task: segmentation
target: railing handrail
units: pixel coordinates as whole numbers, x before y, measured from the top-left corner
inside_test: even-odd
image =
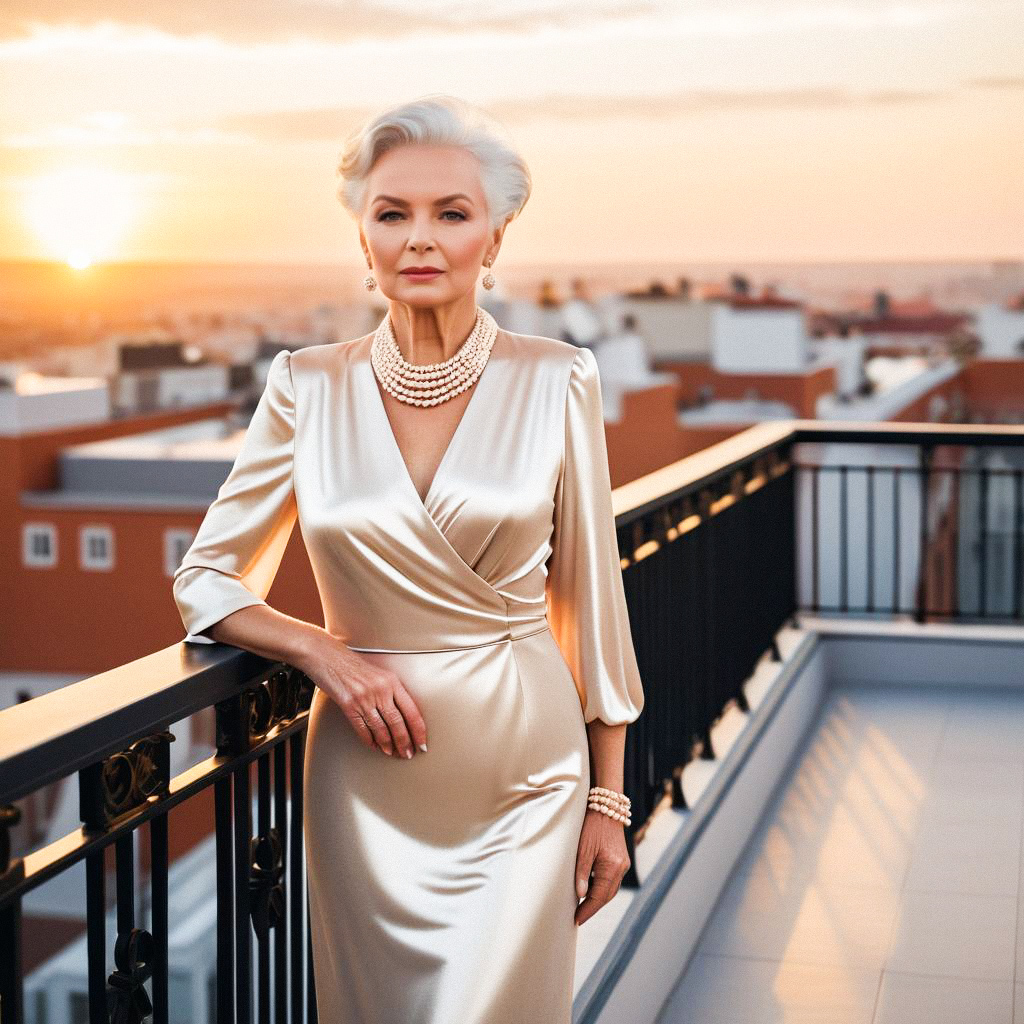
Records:
[[[251,683],[271,662],[251,652],[225,644],[199,645],[180,641],[161,650],[0,711],[0,804],[9,803],[114,753],[151,734],[238,693],[240,685]]]
[[[1024,426],[1014,425],[895,422],[827,421],[795,418],[758,423],[732,436],[620,486],[613,490],[613,508],[620,526],[668,500],[682,497],[705,486],[714,479],[725,475],[750,459],[777,448],[800,442],[868,443],[889,443],[951,445],[961,443],[998,446],[1024,444]]]

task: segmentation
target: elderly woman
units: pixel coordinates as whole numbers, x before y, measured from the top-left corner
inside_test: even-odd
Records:
[[[320,1020],[341,1024],[566,1024],[571,1014],[577,928],[614,895],[629,863],[624,837],[629,802],[622,793],[625,726],[640,715],[644,698],[630,634],[613,519],[598,372],[593,353],[556,339],[503,331],[475,299],[479,271],[487,288],[508,222],[521,211],[532,189],[529,171],[496,122],[463,102],[442,95],[409,103],[376,116],[349,140],[340,164],[342,204],[355,216],[369,273],[364,284],[388,297],[388,312],[372,334],[277,355],[236,461],[175,575],[173,593],[190,641],[228,643],[298,667],[315,683],[305,755],[304,804],[314,974]],[[324,629],[273,609],[264,601],[297,518],[325,610]]]

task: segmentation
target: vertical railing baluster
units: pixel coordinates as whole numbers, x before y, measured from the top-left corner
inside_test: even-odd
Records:
[[[115,841],[116,915],[118,938],[128,935],[135,926],[135,875],[134,852],[134,832],[129,832],[120,836]]]
[[[700,493],[699,504],[706,545],[706,579],[709,585],[705,589],[706,611],[704,645],[705,684],[704,699],[706,704],[710,704],[713,695],[717,689],[718,677],[717,625],[716,618],[718,611],[715,596],[716,568],[716,517],[712,516],[711,506],[716,498],[712,488],[705,488]],[[702,714],[702,737],[705,757],[711,753],[709,724],[710,720],[710,709],[706,707]]]
[[[251,830],[250,763],[246,762],[233,771],[234,821],[234,885],[235,895],[234,918],[235,925],[236,1015],[237,1024],[252,1024],[252,948],[249,903],[250,854]]]
[[[874,546],[874,521],[875,513],[874,490],[874,466],[869,464],[866,468],[866,498],[867,520],[866,554],[867,576],[867,612],[874,613],[874,579],[875,569]]]
[[[950,585],[952,589],[951,615],[954,620],[959,617],[959,557],[961,505],[960,465],[951,467],[952,479],[950,505],[953,522],[951,545]]]
[[[255,928],[257,956],[257,1018],[260,1024],[270,1024],[270,1012],[271,1008],[270,991],[271,982],[270,973],[270,953],[271,931],[259,927]],[[258,842],[265,844],[269,842],[271,822],[270,783],[270,766],[268,753],[263,753],[257,760],[257,826],[256,831]],[[264,910],[263,920],[269,924],[270,913]],[[269,895],[265,896],[261,894],[258,898],[262,903],[265,898],[269,903]]]
[[[848,527],[847,504],[847,475],[848,467],[844,464],[839,467],[840,486],[839,507],[840,522],[839,526],[840,548],[839,586],[840,594],[840,611],[844,612],[848,611]]]
[[[152,931],[155,953],[152,980],[152,990],[154,1009],[153,1024],[168,1024],[169,1018],[169,901],[168,881],[169,863],[169,848],[168,819],[166,814],[159,814],[149,822],[150,854],[150,880]]]
[[[812,592],[811,609],[815,612],[819,612],[819,591],[818,587],[819,573],[819,467],[816,465],[811,468],[812,477],[811,482],[811,500],[812,506],[811,539],[812,547],[811,558]]]
[[[988,539],[988,491],[989,469],[987,465],[982,465],[980,473],[979,517],[980,539],[979,566],[979,616],[985,619],[987,612],[987,561]]]
[[[919,567],[915,619],[921,623],[925,622],[928,609],[928,570],[929,566],[928,549],[928,521],[930,474],[930,468],[932,449],[930,445],[922,445],[919,452],[920,505]]]
[[[280,839],[282,856],[282,884],[287,902],[288,895],[287,872],[289,862],[287,808],[287,740],[282,740],[276,744],[273,750],[274,784],[274,826]],[[286,917],[274,927],[274,1015],[277,1022],[286,1022],[288,1018],[288,922]]]
[[[291,819],[289,825],[289,834],[291,855],[290,870],[289,899],[290,920],[289,927],[291,951],[291,996],[292,1024],[302,1024],[304,1017],[304,1005],[305,981],[303,977],[303,965],[305,948],[303,920],[306,888],[303,875],[304,858],[303,813],[303,784],[305,731],[293,735],[289,738],[291,809]]]
[[[22,900],[19,895],[0,905],[0,947],[4,952],[0,959],[0,1024],[23,1024],[24,1016],[23,971],[23,939]],[[21,809],[14,803],[0,805],[0,876],[13,882],[24,878],[24,862],[20,859],[12,863],[12,844],[11,831],[21,820]]]
[[[893,614],[899,615],[901,603],[900,598],[900,562],[901,558],[900,541],[901,526],[900,517],[900,493],[901,467],[894,465],[893,470],[893,603]]]
[[[19,897],[0,909],[0,946],[4,951],[4,955],[0,957],[0,1024],[21,1024],[24,1018],[22,985],[23,963],[21,933],[21,901]]]
[[[1013,521],[1013,560],[1012,583],[1013,594],[1012,615],[1014,619],[1019,619],[1021,615],[1022,563],[1022,532],[1024,532],[1024,495],[1022,495],[1022,481],[1024,481],[1024,471],[1017,469],[1013,471],[1014,510]]]
[[[86,858],[87,956],[89,1024],[108,1024],[106,986],[107,975],[106,966],[106,890],[105,851],[101,849],[89,853]]]
[[[216,928],[217,932],[216,997],[217,1024],[234,1024],[234,981],[235,977],[234,954],[234,882],[232,841],[233,829],[232,798],[232,775],[226,775],[217,779],[214,785],[215,815],[216,896],[217,902]]]

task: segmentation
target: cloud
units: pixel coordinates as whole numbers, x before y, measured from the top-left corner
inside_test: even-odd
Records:
[[[630,96],[554,95],[511,100],[490,100],[486,108],[506,124],[521,123],[542,119],[561,121],[598,120],[615,117],[637,120],[661,120],[680,116],[720,112],[795,109],[823,109],[935,102],[948,94],[936,91],[889,90],[856,92],[840,88],[809,88],[771,91],[692,90],[649,96]],[[327,108],[238,114],[192,125],[193,129],[227,137],[276,142],[316,142],[341,139],[375,111],[360,105]]]
[[[1000,89],[1017,90],[1024,89],[1024,77],[1018,76],[988,76],[972,78],[966,81],[965,85],[973,87],[988,89]]]
[[[0,10],[0,40],[30,41],[49,31],[103,27],[134,33],[160,33],[181,38],[214,39],[239,45],[276,44],[302,41],[334,44],[367,41],[382,42],[415,35],[487,33],[527,35],[541,30],[564,30],[595,26],[641,26],[699,35],[743,35],[823,29],[870,30],[883,26],[913,28],[952,17],[983,17],[1013,10],[1018,0],[921,0],[893,4],[890,0],[696,0],[684,5],[677,0],[369,0],[249,0],[244,4],[212,4],[202,0],[151,0],[139,5],[114,4],[111,0],[5,0]]]
[[[592,21],[632,19],[666,10],[666,0],[527,0],[497,3],[390,0],[341,0],[283,4],[280,0],[250,0],[243,4],[214,4],[192,0],[151,0],[141,5],[123,5],[104,0],[5,0],[0,10],[0,39],[25,39],[47,29],[109,25],[140,32],[157,31],[180,37],[210,37],[244,45],[284,43],[303,40],[338,43],[393,39],[399,36],[489,31],[527,33],[542,28],[569,28]]]
[[[615,95],[551,95],[522,99],[489,101],[485,108],[509,126],[548,118],[562,123],[624,118],[634,121],[655,121],[700,114],[792,110],[835,110],[847,108],[938,102],[954,94],[935,90],[884,90],[856,92],[836,86],[768,91],[738,90],[691,90],[649,96]],[[87,116],[70,123],[38,126],[26,133],[10,135],[0,140],[4,146],[17,147],[197,144],[308,143],[335,142],[340,146],[349,133],[380,109],[359,105],[232,114],[212,119],[185,119],[170,125],[145,125],[137,119],[106,112]]]

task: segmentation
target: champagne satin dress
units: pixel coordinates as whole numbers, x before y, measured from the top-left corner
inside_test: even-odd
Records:
[[[236,460],[174,577],[173,594],[191,642],[213,642],[200,633],[229,613],[264,602],[297,518],[318,586],[327,630],[402,678],[427,722],[428,750],[405,760],[363,746],[338,706],[318,688],[310,711],[305,767],[305,832],[315,981],[320,1019],[331,1024],[569,1024],[576,950],[574,864],[591,781],[585,722],[629,723],[639,716],[645,700],[632,644],[616,543],[597,362],[591,352],[554,339],[501,331],[424,500],[418,495],[395,439],[369,360],[372,336],[278,354]]]

